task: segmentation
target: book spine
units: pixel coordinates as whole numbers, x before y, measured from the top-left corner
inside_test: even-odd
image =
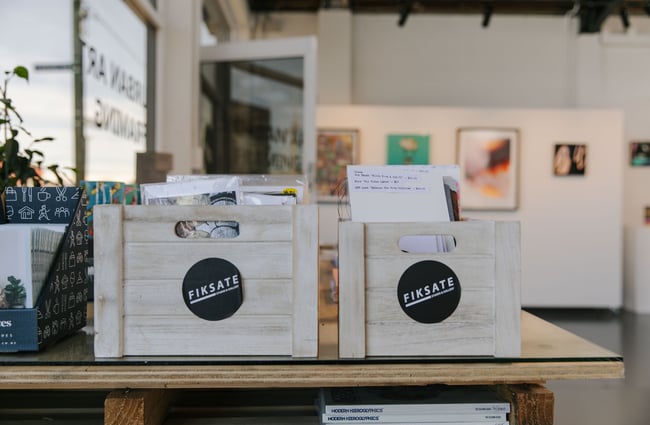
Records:
[[[506,413],[489,413],[465,414],[446,413],[442,414],[404,414],[400,415],[368,414],[334,415],[322,414],[322,423],[335,424],[335,423],[342,424],[384,423],[397,423],[404,422],[408,423],[449,422],[464,422],[468,423],[477,422],[484,424],[495,423],[507,421]]]
[[[473,421],[469,422],[463,421],[431,421],[423,422],[403,421],[398,422],[386,422],[381,425],[510,425],[509,421],[490,422],[482,421]],[[322,424],[326,425],[334,424],[334,422],[328,423],[323,421]]]
[[[443,414],[447,413],[462,414],[498,414],[510,412],[510,404],[480,404],[464,403],[462,404],[439,404],[417,405],[326,405],[322,406],[322,412],[329,415],[346,415],[369,414],[392,415],[427,414]]]

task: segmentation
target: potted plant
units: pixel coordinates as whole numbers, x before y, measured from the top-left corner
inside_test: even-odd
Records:
[[[18,78],[29,82],[29,74],[27,68],[17,65],[12,71],[5,71],[4,81],[0,86],[0,194],[4,192],[5,187],[12,186],[42,186],[52,183],[43,174],[43,166],[44,156],[43,152],[34,148],[36,144],[47,141],[53,141],[52,137],[33,138],[30,132],[25,129],[22,118],[8,92],[8,86],[11,79]],[[46,168],[51,171],[54,178],[59,185],[63,185],[63,177],[60,172],[58,165],[50,165]],[[25,138],[29,142],[23,142]]]
[[[3,299],[0,299],[0,303],[5,304],[7,308],[25,308],[26,296],[27,296],[25,288],[20,279],[18,279],[14,276],[8,276],[8,282],[3,290]]]

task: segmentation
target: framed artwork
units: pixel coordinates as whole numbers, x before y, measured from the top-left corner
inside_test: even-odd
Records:
[[[317,136],[316,186],[316,197],[319,202],[335,202],[339,199],[340,185],[346,180],[346,165],[358,163],[359,139],[359,131],[356,129],[319,129]]]
[[[586,144],[580,144],[560,143],[554,145],[553,170],[555,176],[584,176],[586,171],[587,159],[587,148]]]
[[[424,165],[429,164],[429,135],[400,134],[389,134],[387,137],[387,165],[409,165],[413,164]]]
[[[634,141],[630,143],[630,166],[650,166],[650,141]]]
[[[519,130],[512,128],[459,128],[457,132],[457,159],[460,169],[460,201],[461,209],[470,210],[515,210],[518,206],[518,184]]]

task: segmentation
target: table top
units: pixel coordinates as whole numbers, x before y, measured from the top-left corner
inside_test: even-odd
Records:
[[[469,385],[511,383],[541,383],[550,380],[589,379],[615,379],[624,377],[624,365],[622,356],[599,346],[526,312],[522,312],[522,355],[516,358],[470,357],[403,357],[352,359],[340,359],[330,356],[305,359],[282,357],[129,357],[117,359],[96,359],[93,353],[93,327],[89,326],[72,336],[38,353],[0,353],[0,389],[201,388],[275,388],[372,385],[423,385],[440,383]]]

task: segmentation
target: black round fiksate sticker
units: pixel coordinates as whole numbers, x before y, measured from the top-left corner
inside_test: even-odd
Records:
[[[183,298],[186,305],[195,315],[205,320],[216,321],[230,317],[238,310],[243,301],[242,281],[240,273],[236,266],[226,260],[219,258],[208,258],[195,263],[187,272],[182,283]]]
[[[418,322],[425,323],[438,323],[446,319],[454,313],[460,301],[461,287],[458,278],[451,268],[444,264],[433,260],[426,260],[411,265],[402,275],[398,283],[397,294],[401,308],[409,317]]]

